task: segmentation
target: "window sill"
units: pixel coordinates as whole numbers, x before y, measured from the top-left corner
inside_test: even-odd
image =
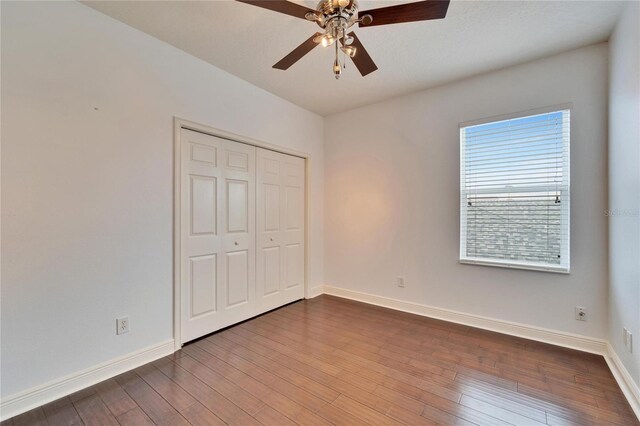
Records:
[[[570,274],[570,270],[568,267],[533,264],[534,263],[526,263],[502,261],[493,261],[484,259],[480,260],[478,259],[462,258],[458,261],[462,264],[466,264],[482,266],[489,266],[513,269],[517,269],[537,271],[566,274]]]

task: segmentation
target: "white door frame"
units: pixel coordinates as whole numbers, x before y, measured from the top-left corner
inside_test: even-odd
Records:
[[[173,323],[174,349],[178,350],[182,347],[181,340],[181,290],[180,286],[181,268],[181,261],[180,257],[181,251],[181,228],[180,224],[181,206],[181,187],[180,183],[181,175],[181,129],[187,129],[221,138],[254,146],[302,158],[305,160],[305,185],[304,218],[305,227],[304,238],[304,291],[305,299],[309,297],[308,272],[309,200],[310,162],[309,154],[236,134],[219,129],[180,118],[174,116],[174,192],[173,207],[174,211],[173,230]]]

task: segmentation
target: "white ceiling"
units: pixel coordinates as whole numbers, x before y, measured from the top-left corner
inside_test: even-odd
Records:
[[[363,79],[350,61],[340,80],[336,81],[331,72],[332,50],[318,47],[286,71],[272,69],[273,64],[319,29],[314,23],[229,0],[219,1],[90,1],[85,4],[177,47],[239,77],[320,115],[327,115],[384,99],[601,41],[607,40],[622,9],[622,1],[452,1],[446,19],[440,20],[356,29],[359,38],[380,69]],[[409,1],[363,1],[359,2],[362,10]],[[316,2],[299,0],[301,4],[314,8]]]

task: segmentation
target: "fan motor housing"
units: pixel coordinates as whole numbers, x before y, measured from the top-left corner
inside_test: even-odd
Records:
[[[324,0],[319,2],[316,8],[321,15],[322,16],[314,21],[322,28],[326,28],[327,24],[331,21],[333,21],[337,18],[348,22],[352,21],[358,12],[358,2],[355,0],[351,0],[350,4],[346,4],[350,7],[340,7],[338,0]]]

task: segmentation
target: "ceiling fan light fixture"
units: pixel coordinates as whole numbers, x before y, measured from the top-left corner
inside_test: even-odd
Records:
[[[305,19],[306,19],[313,22],[317,21],[319,16],[318,13],[314,12],[307,12],[305,15]]]
[[[326,33],[321,39],[321,43],[323,47],[327,47],[334,43],[336,39],[335,37],[330,34]]]
[[[358,20],[360,21],[362,25],[366,26],[371,24],[373,22],[373,18],[371,15],[367,14],[365,14]]]
[[[355,56],[357,50],[355,47],[346,45],[348,46],[345,46],[341,47],[341,50],[348,56],[352,58]]]

